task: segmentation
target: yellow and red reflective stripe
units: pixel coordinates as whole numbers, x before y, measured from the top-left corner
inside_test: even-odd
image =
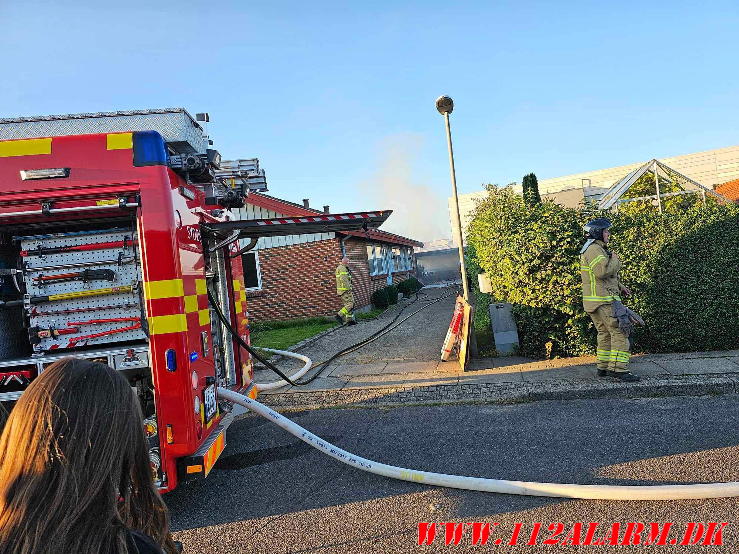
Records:
[[[202,295],[207,294],[207,288],[205,279],[195,279],[196,290],[196,294],[198,295]]]
[[[225,448],[225,437],[222,431],[218,437],[207,451],[204,457],[205,475],[207,476],[221,454]]]
[[[184,295],[184,301],[185,313],[191,313],[199,311],[198,300],[198,295]]]
[[[148,316],[149,328],[149,335],[156,335],[188,331],[187,319],[185,314],[170,314],[172,315]]]
[[[199,309],[199,297],[207,293],[204,279],[195,279],[196,294],[185,295],[183,279],[169,279],[165,280],[150,281],[143,283],[146,300],[155,301],[164,301],[164,305],[160,302],[153,304],[159,308],[154,311],[185,312],[183,313],[159,313],[149,317],[149,332],[153,335],[188,331],[187,315],[197,313],[199,327],[210,324],[210,313],[208,308]],[[182,304],[174,302],[182,298]]]
[[[148,281],[144,283],[144,289],[145,297],[149,300],[168,298],[179,298],[184,296],[184,287],[182,279],[171,279],[167,280]]]

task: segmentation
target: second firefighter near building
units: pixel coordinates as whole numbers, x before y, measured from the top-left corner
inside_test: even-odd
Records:
[[[617,378],[623,381],[638,381],[639,377],[631,373],[628,369],[631,353],[629,336],[635,323],[643,325],[643,320],[634,312],[622,304],[621,295],[628,296],[631,291],[618,280],[621,264],[617,254],[608,249],[611,222],[604,218],[598,218],[588,223],[584,228],[587,240],[581,251],[580,260],[584,308],[593,321],[597,331],[597,372],[600,377],[608,376]]]
[[[352,325],[357,324],[352,311],[354,307],[354,298],[352,288],[352,281],[349,269],[349,258],[343,255],[335,271],[336,277],[337,294],[341,297],[342,303],[342,307],[339,311],[336,317],[340,323]]]

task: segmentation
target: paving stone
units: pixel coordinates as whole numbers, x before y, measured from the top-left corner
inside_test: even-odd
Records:
[[[358,387],[362,388],[384,386],[424,386],[450,384],[458,384],[459,377],[455,375],[437,375],[425,373],[416,373],[412,374],[397,374],[393,375],[383,374],[378,376],[368,375],[360,375],[351,378],[348,384],[349,387]]]
[[[431,361],[416,361],[394,362],[390,362],[385,366],[384,371],[385,374],[408,374],[431,373],[435,372],[440,363],[439,359]]]
[[[544,381],[581,381],[588,382],[597,380],[596,370],[595,366],[578,366],[574,367],[567,367],[534,369],[527,371],[521,371],[521,376],[524,381],[534,383]]]
[[[739,366],[728,359],[724,358],[714,357],[710,358],[686,359],[662,359],[655,362],[675,375],[700,375],[722,373],[732,373],[739,372]]]
[[[669,369],[651,360],[640,359],[632,360],[632,361],[629,365],[629,370],[641,377],[649,376],[668,375],[672,374]]]
[[[487,372],[479,374],[464,373],[460,375],[459,382],[463,387],[469,385],[492,383],[490,384],[503,383],[523,383],[523,379],[521,373],[518,371],[513,371],[504,370],[496,372]]]
[[[385,368],[388,364],[383,361],[364,364],[338,364],[333,369],[330,365],[326,376],[337,377],[352,377],[362,375],[379,375],[383,373]],[[323,373],[317,380],[317,381],[324,377]]]

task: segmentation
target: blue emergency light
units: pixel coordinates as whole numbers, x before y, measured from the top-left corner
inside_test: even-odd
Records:
[[[133,165],[137,167],[159,165],[167,165],[168,161],[168,155],[164,140],[158,132],[154,131],[141,131],[133,133]]]

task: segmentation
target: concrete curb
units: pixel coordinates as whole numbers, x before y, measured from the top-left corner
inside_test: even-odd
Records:
[[[739,374],[710,374],[643,378],[639,383],[622,383],[611,381],[585,382],[577,381],[555,381],[544,383],[472,383],[449,385],[379,387],[264,394],[258,397],[261,402],[274,408],[287,411],[325,408],[386,407],[405,405],[435,405],[472,403],[487,404],[505,404],[553,400],[568,400],[602,398],[634,398],[680,396],[696,396],[733,394],[739,392]]]

